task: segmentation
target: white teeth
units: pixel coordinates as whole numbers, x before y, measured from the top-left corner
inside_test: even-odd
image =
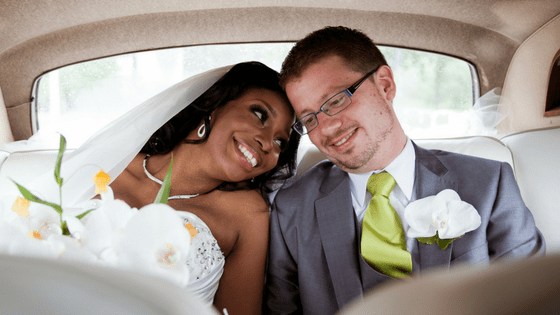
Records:
[[[256,160],[251,153],[251,152],[244,147],[240,145],[238,147],[240,150],[244,155],[248,162],[254,167],[257,165],[257,161]]]
[[[353,136],[353,134],[357,131],[355,130],[353,131],[346,137],[342,139],[338,142],[333,145],[337,147],[345,143],[349,138]]]
[[[335,146],[339,146],[346,142],[353,134],[352,132],[351,134],[344,138],[338,142],[333,145]]]

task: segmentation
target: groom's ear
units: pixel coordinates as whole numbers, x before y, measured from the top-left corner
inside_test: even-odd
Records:
[[[378,86],[380,91],[385,99],[390,102],[395,98],[396,92],[396,85],[394,80],[393,73],[390,67],[386,65],[383,65],[375,72],[374,77],[375,82]]]

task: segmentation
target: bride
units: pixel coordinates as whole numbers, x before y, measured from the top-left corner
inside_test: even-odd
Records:
[[[190,276],[187,288],[221,310],[226,308],[229,314],[257,314],[261,312],[268,241],[269,193],[295,172],[296,155],[299,137],[291,128],[295,115],[285,94],[278,84],[278,73],[257,61],[212,70],[181,82],[150,99],[104,128],[76,150],[63,157],[61,176],[66,179],[61,192],[65,196],[62,207],[79,208],[95,196],[95,189],[90,180],[99,167],[114,179],[110,185],[115,197],[139,209],[154,201],[173,158],[170,196],[167,203],[183,217],[192,237],[190,257],[187,261]],[[57,188],[44,185],[41,176],[33,188],[47,196],[57,194]],[[53,172],[46,172],[42,177],[51,178]]]
[[[155,132],[139,153],[111,185],[116,198],[122,199],[133,207],[141,208],[155,199],[173,156],[173,165],[169,205],[182,213],[186,221],[192,224],[196,229],[191,252],[196,258],[191,263],[191,277],[188,287],[210,300],[215,291],[214,304],[219,310],[226,308],[230,314],[260,314],[268,239],[268,226],[269,218],[267,198],[273,180],[287,176],[278,170],[285,167],[293,168],[297,143],[294,133],[290,142],[290,129],[295,117],[289,102],[278,84],[277,72],[259,63],[251,62],[236,65],[204,93]],[[197,243],[197,237],[204,241]]]

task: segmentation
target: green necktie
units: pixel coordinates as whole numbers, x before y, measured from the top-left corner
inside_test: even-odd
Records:
[[[367,190],[372,194],[372,198],[368,206],[363,220],[362,231],[361,252],[364,259],[372,266],[378,270],[391,277],[400,278],[407,277],[412,270],[412,262],[410,253],[406,249],[406,242],[404,232],[400,218],[389,202],[389,195],[396,183],[393,177],[388,172],[384,172],[371,175],[368,181]]]

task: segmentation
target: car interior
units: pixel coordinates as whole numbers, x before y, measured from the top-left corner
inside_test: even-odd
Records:
[[[171,82],[147,82],[153,89],[143,94],[122,88],[132,107],[168,86],[198,72],[222,65],[222,52],[239,51],[240,59],[226,62],[230,63],[260,58],[278,71],[290,46],[312,31],[331,25],[342,25],[363,31],[387,52],[389,64],[400,78],[397,87],[400,99],[393,104],[404,122],[407,134],[417,144],[426,148],[444,150],[507,162],[513,169],[522,196],[546,241],[547,257],[555,257],[560,251],[560,109],[560,0],[519,1],[503,0],[432,0],[278,1],[267,0],[163,1],[140,0],[96,1],[29,1],[3,0],[0,6],[0,166],[0,194],[13,193],[16,189],[10,180],[27,180],[56,161],[58,146],[50,143],[28,150],[25,141],[38,134],[42,127],[63,125],[45,106],[54,106],[53,78],[77,82],[69,73],[72,66],[105,60],[112,65],[130,62],[110,58],[130,58],[135,66],[151,53],[164,52],[160,60],[173,58],[171,51],[180,51],[182,63],[192,69],[172,76],[165,73],[177,70],[173,65],[159,69]],[[448,99],[438,103],[447,107],[427,115],[426,121],[445,121],[437,134],[421,130],[428,123],[415,125],[421,117],[411,100],[419,88],[425,79],[413,79],[409,67],[398,73],[397,68],[424,63],[413,58],[404,60],[409,51],[449,57],[463,64],[467,79],[460,81],[454,77],[435,77],[435,81],[462,85],[467,95],[459,100],[453,93],[461,88],[442,88],[434,93]],[[310,142],[302,139],[298,153],[297,177],[326,157]],[[536,275],[541,268],[559,268],[546,259],[540,267],[527,266],[531,281],[560,281],[558,271],[542,279]],[[104,124],[93,120],[95,114],[81,114],[80,123],[74,123],[73,130],[90,128],[92,134]],[[102,98],[82,105],[104,115],[113,105],[104,106],[104,93],[88,85],[88,89]],[[459,291],[463,288],[480,288],[482,282],[465,281],[474,275],[456,275],[451,282]],[[480,118],[479,126],[464,132],[458,130],[474,115]],[[560,287],[536,285],[556,294],[545,297],[558,301]],[[2,277],[0,291],[14,278]],[[437,68],[439,60],[416,72]],[[454,101],[466,103],[465,108],[456,111]],[[485,275],[499,274],[500,268],[485,270]],[[459,69],[451,65],[447,72],[457,76]],[[99,273],[91,276],[100,279],[114,276]],[[494,313],[490,307],[472,313]],[[77,104],[88,97],[74,97],[72,102]],[[175,308],[167,308],[166,313],[182,313]],[[474,289],[465,295],[475,301]],[[351,314],[363,314],[366,310],[357,308]],[[539,312],[560,304],[546,304]],[[440,311],[453,310],[452,303]],[[410,292],[418,292],[419,287],[409,287]],[[19,141],[21,146],[4,146]],[[87,73],[87,68],[72,73]],[[384,301],[380,295],[373,301]],[[453,110],[463,115],[450,115]],[[72,115],[63,119],[72,122]],[[6,263],[12,258],[2,257]]]

